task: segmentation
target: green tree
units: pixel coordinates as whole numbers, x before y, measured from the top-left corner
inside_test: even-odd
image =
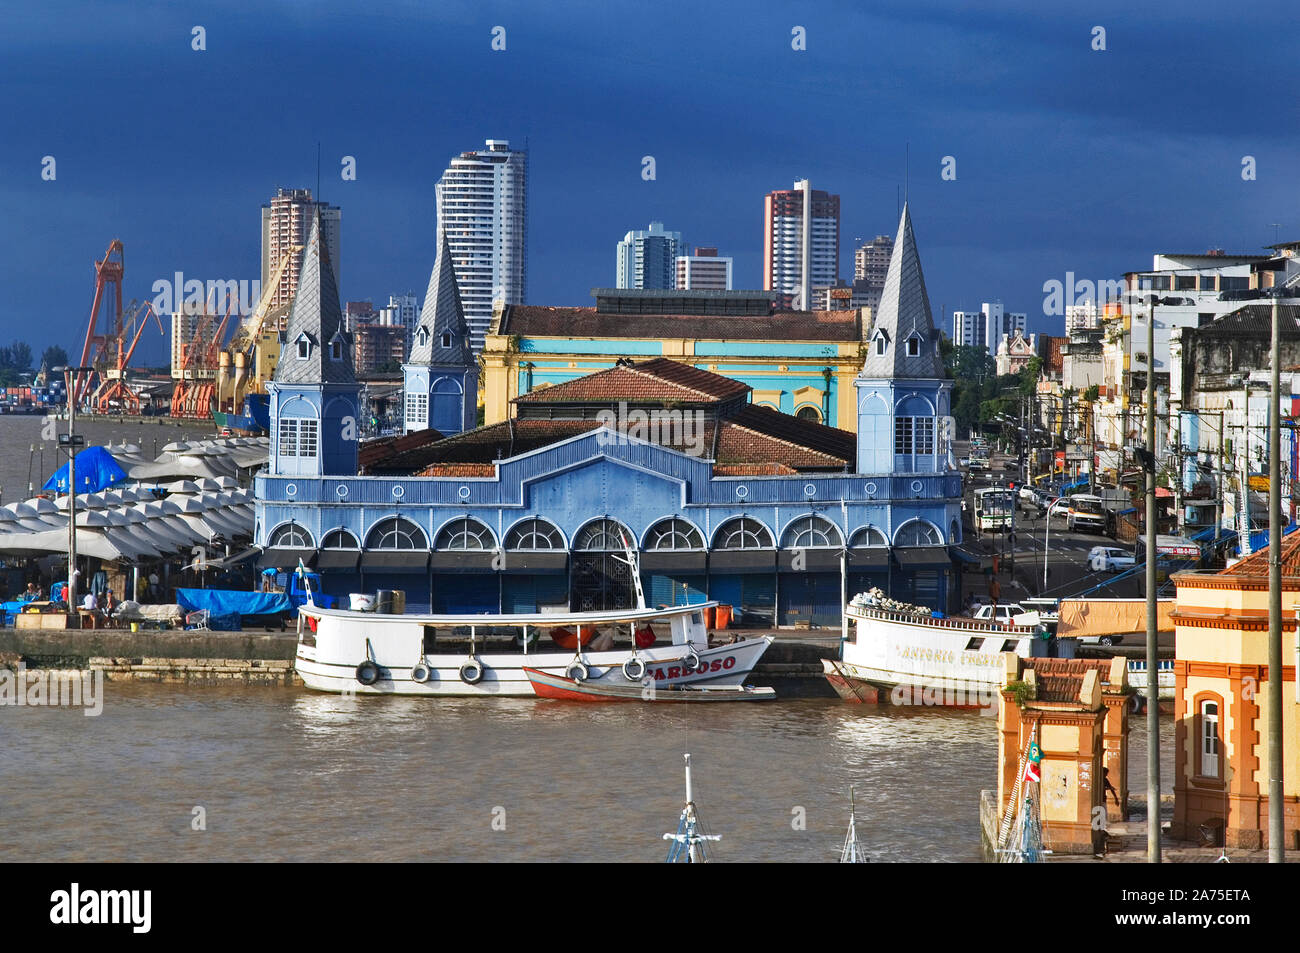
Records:
[[[68,354],[62,346],[54,345],[46,348],[42,355],[42,362],[51,369],[58,366],[67,366],[69,362]]]

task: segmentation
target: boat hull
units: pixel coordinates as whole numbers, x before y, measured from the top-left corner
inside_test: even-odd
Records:
[[[725,645],[709,646],[701,612],[695,610],[667,613],[643,609],[615,620],[603,617],[536,618],[532,617],[475,617],[471,620],[348,612],[311,606],[299,609],[307,628],[301,628],[294,667],[308,688],[326,692],[431,696],[531,696],[535,694],[524,666],[560,677],[578,660],[588,668],[588,678],[598,679],[613,671],[621,678],[624,663],[636,659],[645,666],[641,677],[651,679],[656,686],[740,686],[773,641],[771,637],[744,639]],[[668,623],[674,632],[672,640],[634,651],[629,640],[625,647],[601,651],[581,650],[503,651],[477,645],[472,657],[467,647],[453,652],[426,651],[425,632],[431,626],[487,627],[494,624],[523,625],[623,624],[628,621]],[[368,686],[358,679],[360,665],[369,660],[377,669],[377,678]],[[418,682],[412,674],[419,663],[430,669],[428,679]],[[466,663],[473,661],[479,671],[466,670]],[[687,661],[697,654],[698,664]]]
[[[1013,652],[1022,657],[1029,657],[1036,631],[1024,626],[1004,626],[959,619],[935,619],[854,606],[845,611],[852,636],[843,646],[841,660],[823,660],[824,675],[840,697],[854,703],[890,702],[894,704],[987,709],[995,708],[1004,675],[1003,652]]]
[[[604,678],[579,682],[564,676],[557,676],[540,670],[524,668],[536,696],[557,700],[588,702],[653,702],[704,703],[771,700],[777,696],[774,689],[749,686],[709,686],[675,685],[660,689],[652,678],[647,677],[640,682],[632,682],[611,673]]]

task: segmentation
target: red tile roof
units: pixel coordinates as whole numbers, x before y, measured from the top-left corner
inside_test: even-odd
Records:
[[[666,339],[857,342],[863,340],[864,333],[859,310],[846,310],[801,312],[781,311],[766,315],[631,314],[600,312],[594,307],[557,307],[514,305],[505,308],[498,333],[533,337]]]
[[[659,358],[630,366],[617,366],[563,383],[538,389],[514,399],[516,403],[530,404],[549,403],[605,403],[610,401],[709,403],[746,394],[751,388],[738,381],[667,358]]]
[[[1265,546],[1231,566],[1219,571],[1219,575],[1267,578],[1269,574],[1269,548]],[[1293,577],[1300,576],[1300,529],[1283,537],[1281,547],[1281,573],[1283,577]]]

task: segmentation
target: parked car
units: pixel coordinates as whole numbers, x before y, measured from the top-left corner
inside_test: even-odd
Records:
[[[1068,497],[1059,497],[1052,501],[1048,509],[1048,515],[1049,519],[1059,517],[1064,518],[1068,518],[1069,512],[1069,501]]]
[[[996,606],[997,612],[995,619],[993,612],[994,608],[993,604],[984,604],[977,609],[973,616],[975,620],[990,621],[995,621],[1002,624],[1009,624],[1014,617],[1024,613],[1024,608],[1018,603],[1000,603]]]
[[[1089,566],[1094,571],[1120,572],[1134,568],[1136,560],[1133,554],[1127,550],[1110,547],[1094,547],[1089,556]]]

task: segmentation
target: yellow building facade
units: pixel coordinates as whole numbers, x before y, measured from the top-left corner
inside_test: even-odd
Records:
[[[747,292],[658,292],[596,291],[597,307],[569,308],[511,305],[499,309],[487,334],[481,360],[484,424],[501,423],[513,415],[512,401],[519,396],[614,366],[620,360],[642,361],[662,356],[740,381],[752,388],[752,403],[856,433],[857,409],[853,382],[865,361],[864,342],[871,326],[871,310],[775,312],[765,299],[725,298],[755,294]],[[718,313],[726,308],[741,313]]]

